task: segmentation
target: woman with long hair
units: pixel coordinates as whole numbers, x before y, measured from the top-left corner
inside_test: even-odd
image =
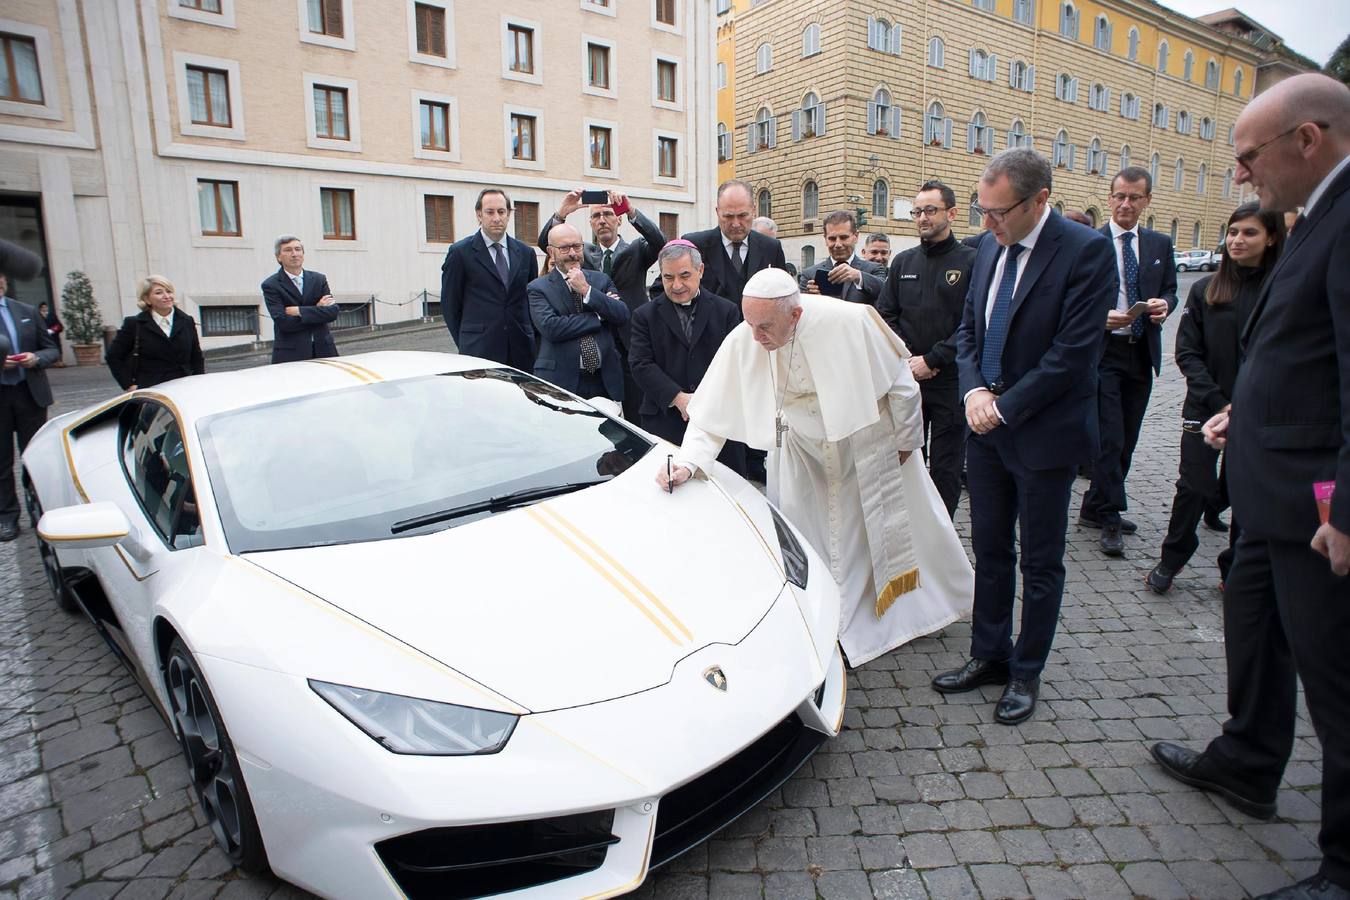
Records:
[[[107,362],[116,381],[125,390],[149,387],[182,376],[204,373],[205,369],[195,321],[178,307],[173,284],[161,275],[151,275],[141,281],[138,290],[138,305],[141,311],[138,315],[126,317],[107,354]]]
[[[1168,531],[1162,546],[1161,560],[1145,578],[1151,589],[1160,594],[1169,590],[1176,575],[1189,561],[1199,545],[1195,530],[1207,506],[1225,507],[1223,475],[1219,452],[1206,444],[1200,431],[1203,423],[1213,415],[1228,409],[1238,369],[1240,335],[1260,292],[1262,282],[1280,253],[1287,232],[1281,214],[1261,211],[1255,202],[1239,206],[1229,217],[1220,263],[1215,274],[1197,280],[1190,291],[1176,337],[1175,359],[1187,382],[1187,392],[1183,405],[1179,472]],[[1221,582],[1226,579],[1240,524],[1233,520],[1229,529],[1229,547],[1218,559]]]

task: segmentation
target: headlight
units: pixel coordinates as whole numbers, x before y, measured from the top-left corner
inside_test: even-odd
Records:
[[[310,679],[308,683],[315,692],[375,741],[394,753],[416,755],[470,755],[495,753],[505,746],[519,717],[512,714],[478,709],[340,685]]]
[[[785,573],[788,581],[800,588],[805,589],[807,585],[808,573],[808,563],[805,551],[777,510],[773,506],[769,507],[773,519],[782,555]]]

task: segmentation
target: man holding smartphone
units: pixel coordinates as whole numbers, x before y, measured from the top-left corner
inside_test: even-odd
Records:
[[[852,211],[842,210],[829,213],[823,220],[823,228],[829,259],[815,270],[813,276],[806,284],[806,292],[837,297],[846,301],[867,303],[875,307],[884,283],[886,272],[881,266],[857,256],[855,251],[859,235],[856,217]]]
[[[1111,220],[1099,231],[1114,243],[1119,286],[1115,303],[1106,315],[1107,340],[1099,367],[1098,405],[1101,449],[1094,463],[1092,481],[1080,508],[1079,525],[1102,530],[1100,549],[1108,556],[1124,555],[1123,533],[1134,533],[1138,526],[1120,516],[1127,507],[1125,484],[1155,375],[1160,371],[1162,324],[1178,302],[1172,243],[1168,236],[1139,226],[1139,218],[1151,201],[1151,175],[1145,168],[1127,167],[1114,176],[1110,198]]]

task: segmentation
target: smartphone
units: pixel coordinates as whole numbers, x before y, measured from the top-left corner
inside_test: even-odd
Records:
[[[607,190],[582,190],[580,199],[582,204],[589,205],[606,205],[609,201],[609,196]]]
[[[630,210],[630,206],[626,198],[619,203],[614,204],[612,208],[616,216],[620,217],[627,214]]]
[[[20,360],[24,358],[24,354],[14,354],[10,355],[7,355],[7,359],[11,361],[16,361]]]
[[[835,265],[831,264],[818,267],[813,276],[817,288],[822,295],[837,297],[842,297],[844,283],[834,283],[829,280],[828,275]]]
[[[1148,303],[1144,301],[1140,301],[1133,304],[1126,312],[1132,319],[1148,313]]]

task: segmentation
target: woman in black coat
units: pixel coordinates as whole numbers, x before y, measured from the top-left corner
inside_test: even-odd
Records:
[[[174,288],[171,282],[161,276],[151,275],[141,282],[138,295],[139,314],[125,319],[107,354],[108,364],[117,383],[125,390],[148,387],[183,376],[204,373],[205,369],[195,321],[176,306]]]
[[[1286,233],[1283,215],[1260,211],[1257,203],[1240,205],[1229,218],[1220,264],[1215,274],[1198,280],[1191,288],[1176,336],[1175,359],[1185,378],[1188,388],[1183,405],[1179,474],[1168,531],[1162,547],[1161,559],[1145,580],[1157,594],[1168,591],[1176,574],[1191,558],[1199,545],[1196,530],[1207,505],[1217,509],[1226,505],[1222,466],[1215,472],[1221,453],[1206,444],[1200,428],[1211,416],[1228,409],[1238,370],[1240,335],[1258,297],[1265,276],[1278,258]],[[1234,520],[1229,529],[1230,546],[1218,559],[1221,580],[1225,580],[1240,527]]]

